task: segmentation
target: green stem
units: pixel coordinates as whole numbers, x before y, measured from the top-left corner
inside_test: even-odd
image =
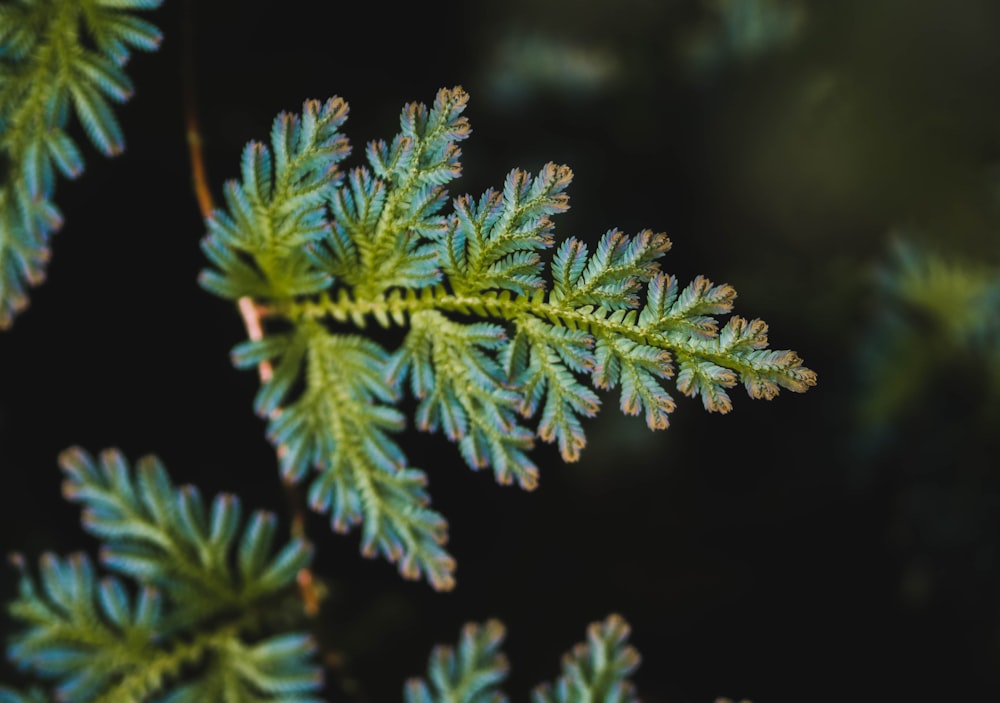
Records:
[[[269,313],[287,317],[293,320],[331,318],[339,322],[350,322],[362,329],[372,317],[384,328],[393,324],[405,326],[408,318],[418,312],[432,310],[448,313],[472,314],[515,322],[526,314],[571,329],[583,329],[597,337],[612,337],[625,338],[641,344],[670,351],[681,357],[693,357],[709,361],[723,367],[739,370],[744,367],[733,355],[709,351],[680,337],[648,331],[620,319],[623,315],[595,313],[593,306],[573,308],[552,301],[545,291],[539,291],[529,296],[513,294],[509,291],[462,295],[452,293],[441,285],[406,294],[397,290],[371,297],[352,297],[346,289],[341,289],[335,299],[325,293],[316,299],[288,302],[270,309]]]
[[[182,642],[169,650],[161,651],[153,658],[144,658],[141,665],[134,672],[127,675],[96,701],[146,700],[162,689],[188,665],[202,661],[209,651],[222,648],[229,641],[238,635],[241,628],[241,623],[229,623],[214,631],[197,635],[191,642]]]

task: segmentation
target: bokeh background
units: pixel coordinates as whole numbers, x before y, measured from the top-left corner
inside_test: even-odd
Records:
[[[405,101],[431,102],[439,87],[464,86],[473,134],[463,145],[464,174],[451,193],[480,193],[516,166],[533,171],[552,160],[574,168],[570,211],[556,219],[556,234],[594,241],[608,229],[665,231],[675,244],[662,265],[685,282],[699,273],[737,287],[737,313],[770,322],[772,347],[796,349],[820,380],[809,393],[756,402],[737,389],[732,414],[712,415],[679,394],[671,428],[656,434],[618,412],[614,396],[587,426],[590,442],[580,463],[565,466],[549,445],[537,448],[541,486],[529,495],[468,470],[445,438],[409,433],[400,442],[429,477],[433,505],[449,519],[459,586],[446,595],[401,579],[391,565],[359,556],[357,535],[334,536],[321,516],[309,518],[319,573],[330,592],[318,630],[339,663],[330,670],[329,698],[360,703],[400,700],[404,679],[423,673],[431,646],[455,640],[463,622],[497,616],[507,624],[511,699],[526,700],[532,685],[557,676],[559,656],[583,637],[586,624],[617,611],[627,619],[644,661],[634,679],[645,703],[708,703],[721,696],[767,702],[997,700],[1000,694],[1000,94],[1000,5],[992,0],[518,0],[391,5],[300,0],[168,1],[150,17],[166,36],[161,51],[132,59],[136,95],[120,112],[127,152],[108,161],[89,148],[83,177],[56,190],[67,223],[56,237],[48,277],[12,330],[0,333],[0,549],[28,554],[95,549],[77,527],[77,509],[61,500],[56,455],[70,445],[161,456],[177,482],[196,482],[205,494],[236,491],[249,507],[288,512],[262,421],[251,412],[256,376],[230,366],[228,351],[245,336],[235,309],[197,287],[203,233],[185,142],[185,89],[194,88],[213,196],[238,172],[239,153],[247,140],[266,138],[273,116],[310,98],[344,97],[352,107],[345,130],[359,164],[364,143],[394,134]],[[0,574],[0,597],[14,595],[15,571]],[[196,82],[182,78],[187,45]]]

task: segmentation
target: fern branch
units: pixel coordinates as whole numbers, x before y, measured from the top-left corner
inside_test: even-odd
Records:
[[[207,700],[308,701],[321,685],[320,670],[312,661],[314,644],[304,633],[263,634],[277,625],[285,627],[283,602],[297,571],[308,561],[311,551],[295,539],[272,556],[275,525],[272,515],[255,513],[239,541],[239,503],[233,496],[218,496],[208,514],[192,488],[175,489],[155,456],[142,459],[134,475],[118,452],[107,449],[97,461],[76,447],[61,454],[66,498],[84,504],[83,527],[103,541],[101,559],[107,567],[136,582],[134,598],[121,580],[110,576],[99,581],[87,556],[74,555],[65,560],[50,554],[43,555],[38,586],[18,556],[16,563],[21,569],[20,594],[8,611],[25,626],[12,640],[7,655],[17,665],[57,684],[55,692],[59,700],[127,701],[142,700],[171,691],[182,700],[185,691],[212,692]]]
[[[104,541],[101,557],[107,567],[160,588],[183,607],[178,612],[195,620],[228,609],[240,609],[284,588],[293,581],[296,573],[311,557],[311,547],[301,540],[292,540],[275,556],[271,556],[276,527],[275,515],[259,511],[251,516],[238,542],[241,507],[237,497],[223,493],[215,498],[208,514],[197,489],[189,485],[176,490],[159,460],[151,456],[140,459],[133,475],[119,451],[107,450],[96,460],[76,446],[60,455],[60,463],[66,477],[63,490],[67,499],[84,505],[82,520],[85,529]]]
[[[8,607],[12,616],[31,625],[12,639],[7,655],[14,663],[44,679],[57,679],[56,697],[61,700],[121,701],[146,700],[175,686],[190,666],[206,662],[211,670],[224,671],[243,688],[277,694],[288,688],[315,689],[318,684],[318,669],[307,661],[312,647],[302,635],[284,635],[248,647],[240,638],[240,631],[248,629],[248,622],[200,622],[197,628],[181,637],[164,630],[164,604],[158,591],[147,586],[133,600],[120,580],[108,577],[98,582],[88,557],[79,553],[64,560],[47,553],[41,560],[41,590],[22,566],[19,598]],[[228,700],[252,700],[248,695]]]
[[[379,553],[398,565],[402,574],[409,579],[425,575],[436,588],[445,590],[453,586],[454,559],[441,547],[447,539],[444,518],[427,508],[426,474],[408,465],[405,455],[388,434],[402,429],[404,418],[391,404],[398,396],[386,379],[387,354],[377,344],[360,336],[332,335],[316,323],[301,325],[294,334],[246,343],[234,350],[238,366],[254,365],[262,359],[278,358],[272,378],[262,386],[256,405],[259,413],[267,415],[282,401],[305,365],[307,391],[270,420],[268,434],[281,448],[282,469],[287,481],[300,481],[307,467],[316,467],[319,473],[309,489],[309,502],[314,511],[330,512],[333,529],[342,533],[363,522],[362,552],[369,557]]]
[[[387,369],[387,377],[395,386],[411,376],[414,395],[421,400],[416,412],[417,427],[429,432],[443,427],[448,438],[457,443],[466,462],[474,469],[492,466],[499,484],[508,484],[515,480],[525,489],[532,489],[537,483],[537,469],[524,452],[532,446],[533,433],[518,423],[517,413],[522,404],[520,395],[507,385],[505,372],[490,354],[506,342],[503,328],[486,324],[465,325],[454,322],[434,311],[424,311],[411,317],[411,332]]]
[[[266,299],[308,294],[324,289],[331,279],[311,266],[302,246],[322,236],[327,226],[323,220],[325,199],[339,181],[338,163],[348,152],[347,140],[337,132],[347,115],[347,105],[337,97],[324,102],[306,101],[301,116],[282,112],[272,125],[270,148],[259,142],[248,143],[241,160],[242,182],[227,182],[225,193],[227,210],[215,210],[207,220],[211,236],[203,242],[203,251],[223,273],[205,272],[200,279],[204,287],[223,297],[235,300],[247,296]],[[252,261],[245,255],[254,253]]]
[[[98,585],[90,560],[80,553],[63,561],[50,553],[41,559],[41,593],[28,574],[21,559],[16,561],[22,572],[19,597],[8,608],[14,618],[30,623],[31,627],[13,638],[8,649],[8,657],[23,668],[30,669],[42,677],[61,679],[58,695],[67,699],[87,699],[142,670],[153,673],[145,682],[147,691],[153,687],[157,671],[167,668],[164,661],[159,661],[154,641],[161,608],[158,596],[153,589],[144,589],[132,604],[121,581],[109,578]],[[182,662],[177,658],[172,663],[178,670]],[[138,691],[144,686],[136,685],[132,689]]]
[[[506,657],[500,650],[505,634],[503,624],[496,620],[490,620],[482,624],[470,623],[464,627],[457,647],[441,645],[434,648],[429,659],[427,679],[413,678],[406,682],[405,703],[506,703],[507,697],[499,687],[508,675],[509,667]],[[628,678],[638,667],[640,660],[638,652],[626,642],[631,629],[621,616],[613,613],[603,621],[591,623],[587,631],[587,641],[577,645],[563,658],[561,675],[555,684],[543,684],[536,687],[531,694],[532,703],[588,703],[596,701],[612,703],[633,703],[637,701],[634,684]]]
[[[601,391],[619,389],[622,412],[643,415],[650,429],[665,429],[676,404],[664,385],[673,378],[681,394],[698,397],[709,411],[728,412],[732,406],[729,390],[741,382],[751,397],[772,399],[782,388],[802,393],[816,383],[816,374],[791,350],[768,350],[766,324],[734,316],[724,323],[718,318],[731,312],[736,290],[699,276],[683,289],[658,266],[671,241],[647,229],[632,236],[610,229],[592,250],[573,237],[560,244],[546,267],[540,254],[554,246],[552,216],[566,210],[570,168],[549,163],[535,175],[512,169],[502,187],[478,197],[459,196],[447,214],[445,185],[460,174],[458,142],[468,136],[467,94],[455,88],[440,90],[432,107],[411,103],[401,112],[401,131],[390,141],[371,142],[366,152],[368,166],[356,167],[342,182],[336,169],[344,153],[302,144],[303,158],[314,158],[307,217],[276,229],[268,215],[299,200],[273,190],[265,148],[253,145],[244,155],[242,184],[229,184],[228,212],[212,216],[203,249],[217,269],[202,273],[203,286],[224,297],[253,296],[268,328],[262,339],[237,347],[234,359],[239,367],[275,362],[273,378],[264,380],[255,403],[261,414],[281,413],[269,426],[270,439],[281,448],[286,479],[300,481],[313,469],[320,471],[311,489],[315,509],[332,511],[335,530],[364,522],[363,548],[404,564],[411,559],[426,574],[448,574],[453,560],[439,549],[445,535],[443,518],[427,510],[423,474],[407,467],[406,458],[391,437],[405,421],[396,408],[407,385],[417,400],[416,425],[426,431],[444,431],[473,470],[491,466],[498,482],[534,488],[538,473],[528,454],[536,438],[557,444],[565,461],[577,460],[586,442],[583,421],[599,412]],[[362,329],[370,322],[407,329],[403,344],[392,354],[341,330],[344,323]],[[287,129],[276,122],[271,143],[280,144]],[[453,583],[450,575],[430,579],[439,587]],[[392,488],[395,477],[406,477],[408,489]]]
[[[433,247],[419,240],[443,226],[443,219],[436,215],[447,199],[444,185],[460,174],[458,142],[469,135],[468,121],[461,116],[469,97],[460,89],[440,91],[431,109],[420,103],[411,103],[405,106],[400,117],[401,131],[390,145],[380,141],[369,144],[367,152],[375,178],[369,187],[377,191],[386,185],[387,191],[373,230],[357,229],[353,241],[359,251],[357,286],[362,290],[374,293],[393,287],[417,288],[435,283],[439,279]]]
[[[470,623],[464,627],[457,647],[439,645],[433,649],[428,666],[428,681],[416,677],[406,682],[405,693],[405,703],[506,703],[507,698],[497,687],[507,677],[509,666],[506,657],[499,649],[505,635],[504,626],[497,620],[490,620],[482,624]]]
[[[680,317],[676,307],[659,318],[648,312],[649,305],[637,316],[637,308],[613,310],[590,305],[572,307],[541,290],[529,296],[515,296],[505,292],[485,291],[478,295],[456,295],[442,286],[404,294],[396,291],[370,299],[359,299],[341,289],[335,300],[325,293],[314,299],[291,301],[267,312],[293,319],[330,319],[363,327],[370,317],[385,327],[393,323],[404,325],[415,314],[431,310],[442,312],[495,318],[514,323],[530,319],[540,320],[562,329],[583,331],[592,340],[625,341],[664,353],[657,362],[664,378],[674,374],[668,368],[672,355],[694,370],[686,373],[681,390],[687,395],[699,395],[705,389],[716,390],[743,382],[749,395],[754,398],[772,399],[783,388],[802,393],[816,383],[816,374],[791,350],[767,350],[767,324],[760,320],[748,320],[734,315],[717,334],[717,321],[704,315],[704,307],[692,306],[694,321]],[[707,364],[731,373],[701,371],[707,379],[702,386],[686,379],[698,369],[697,364]],[[706,409],[723,412],[731,410],[731,403],[715,403],[705,400]],[[648,423],[653,430],[666,427],[661,421]],[[598,380],[601,376],[594,376],[597,387],[614,387]]]
[[[0,186],[0,328],[10,327],[15,317],[28,303],[27,288],[39,284],[44,278],[51,236],[61,227],[62,217],[53,200],[57,175],[72,179],[80,175],[84,167],[82,152],[67,132],[71,112],[77,117],[90,141],[104,156],[115,156],[124,149],[123,132],[110,104],[127,102],[134,89],[124,69],[133,49],[154,51],[162,39],[158,29],[131,11],[156,9],[163,0],[44,0],[40,1],[14,0],[0,5],[0,153],[7,168]],[[88,38],[96,48],[88,48]]]
[[[601,622],[592,623],[587,630],[587,641],[577,645],[563,658],[561,675],[554,684],[542,684],[532,691],[532,703],[588,703],[592,701],[600,701],[608,703],[635,703],[637,699],[634,685],[627,677],[636,670],[641,660],[637,651],[626,642],[631,629],[622,617],[613,614]]]

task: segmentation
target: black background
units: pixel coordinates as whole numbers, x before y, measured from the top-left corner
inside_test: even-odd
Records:
[[[662,265],[685,281],[700,273],[737,287],[737,312],[770,322],[772,348],[795,348],[820,378],[809,393],[753,402],[737,389],[732,414],[711,415],[680,393],[670,429],[655,434],[618,412],[616,396],[587,427],[589,444],[580,463],[566,466],[548,444],[535,450],[541,486],[532,493],[495,485],[490,474],[470,472],[445,438],[408,432],[400,440],[414,464],[428,472],[434,507],[448,518],[459,586],[448,594],[400,578],[389,563],[360,557],[357,534],[333,535],[320,515],[309,519],[318,572],[332,590],[317,630],[343,663],[329,673],[331,700],[400,701],[404,679],[423,673],[433,644],[454,641],[463,622],[497,616],[507,624],[511,698],[525,700],[532,685],[557,676],[559,656],[583,637],[586,624],[617,611],[628,620],[644,662],[634,678],[644,702],[705,703],[723,695],[763,703],[793,701],[994,700],[998,693],[997,416],[978,358],[934,368],[875,446],[862,445],[855,409],[872,391],[861,381],[865,344],[880,307],[872,282],[894,226],[913,226],[946,252],[994,266],[997,258],[996,180],[1000,12],[989,0],[952,4],[943,0],[801,3],[806,21],[795,40],[752,57],[711,27],[710,2],[515,0],[503,3],[428,3],[397,8],[385,4],[260,0],[194,2],[186,31],[182,0],[169,0],[150,17],[165,34],[162,48],[129,64],[137,94],[118,111],[128,144],[122,157],[106,160],[87,145],[84,175],[56,189],[66,224],[56,236],[46,283],[33,290],[31,306],[0,339],[0,548],[29,555],[96,548],[77,527],[77,509],[60,498],[56,455],[73,444],[92,452],[118,446],[131,460],[155,452],[178,483],[196,482],[205,495],[232,490],[249,506],[287,514],[272,450],[251,407],[257,378],[230,365],[229,349],[245,337],[236,309],[197,287],[204,229],[195,199],[185,138],[184,44],[192,40],[197,106],[213,197],[238,171],[239,152],[249,139],[266,139],[274,115],[311,99],[341,95],[352,107],[346,127],[356,165],[367,140],[394,135],[404,102],[431,102],[440,87],[462,85],[470,93],[471,138],[463,144],[464,174],[451,193],[479,193],[517,166],[534,172],[550,159],[574,168],[570,211],[556,219],[556,234],[594,240],[608,229],[666,231],[675,244]],[[520,37],[564,54],[554,70],[526,49],[528,70],[502,60],[503,43]],[[720,63],[701,69],[682,50],[698,28],[722,50]],[[14,595],[15,573],[0,577],[0,596]]]

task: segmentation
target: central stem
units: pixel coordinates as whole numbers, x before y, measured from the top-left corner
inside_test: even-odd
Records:
[[[339,322],[350,322],[362,330],[372,317],[384,328],[392,325],[405,326],[408,317],[417,312],[428,310],[496,318],[516,323],[519,318],[528,315],[570,329],[582,329],[597,337],[625,338],[637,343],[669,351],[680,357],[697,357],[727,368],[734,368],[733,356],[722,353],[715,353],[678,335],[647,330],[634,324],[635,311],[621,310],[609,312],[590,306],[575,308],[565,307],[540,290],[530,295],[518,295],[508,291],[462,294],[453,293],[442,285],[405,293],[399,290],[370,297],[353,297],[347,289],[341,288],[335,298],[326,293],[312,300],[286,302],[267,309],[264,314],[286,317],[292,320],[331,318]]]

